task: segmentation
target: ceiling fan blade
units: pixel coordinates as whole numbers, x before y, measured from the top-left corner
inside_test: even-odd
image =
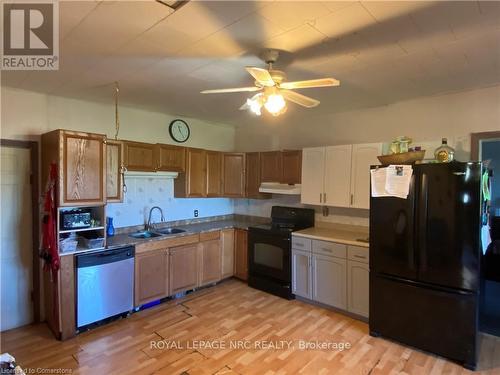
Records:
[[[260,68],[254,67],[246,67],[246,70],[254,77],[257,82],[264,86],[268,87],[275,86],[275,83],[270,74],[268,70]]]
[[[312,108],[318,106],[321,102],[317,100],[303,95],[293,91],[284,90],[280,90],[280,92],[285,98],[286,99],[300,105],[308,108]]]
[[[250,87],[231,88],[221,89],[205,90],[201,91],[202,94],[223,93],[245,92],[253,92],[261,90],[261,87],[252,86]]]
[[[287,89],[299,89],[304,88],[323,87],[338,86],[341,84],[338,80],[331,78],[325,78],[321,79],[317,79],[298,81],[286,82],[280,83],[280,88]]]

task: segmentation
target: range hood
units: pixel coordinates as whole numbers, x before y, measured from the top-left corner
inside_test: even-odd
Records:
[[[127,178],[145,178],[166,179],[174,179],[178,177],[178,173],[176,172],[165,172],[161,171],[153,172],[128,171],[127,171],[124,172],[124,177]]]
[[[277,183],[261,183],[259,190],[259,192],[264,193],[280,194],[291,195],[301,195],[301,185],[299,184],[292,185]]]

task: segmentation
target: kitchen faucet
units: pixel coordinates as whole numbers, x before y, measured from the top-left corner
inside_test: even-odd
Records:
[[[154,224],[151,223],[151,221],[152,213],[154,209],[158,209],[160,211],[161,217],[160,219],[162,223],[163,222],[165,221],[164,215],[162,209],[158,206],[154,206],[150,209],[149,214],[149,216],[148,221],[145,229],[149,231],[154,229]]]

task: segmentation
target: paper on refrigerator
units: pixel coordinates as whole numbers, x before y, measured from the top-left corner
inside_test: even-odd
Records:
[[[410,186],[413,170],[410,165],[391,165],[384,168],[371,169],[371,174],[372,196],[375,197],[396,197],[406,199],[409,193]]]

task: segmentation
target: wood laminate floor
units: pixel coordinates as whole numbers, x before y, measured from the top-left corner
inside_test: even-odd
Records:
[[[165,303],[85,333],[65,342],[56,341],[43,323],[6,332],[1,335],[1,352],[10,352],[25,369],[27,374],[41,372],[48,368],[63,369],[58,373],[99,374],[255,374],[262,375],[283,374],[456,374],[471,373],[455,363],[382,339],[369,336],[367,324],[332,311],[298,301],[289,301],[255,290],[236,280],[229,280],[216,286],[193,293],[182,299]],[[482,374],[500,374],[500,344],[494,337],[483,336],[481,360]],[[300,340],[307,342],[329,342],[331,346],[350,343],[351,349],[300,350]],[[230,347],[231,343],[242,348]]]

